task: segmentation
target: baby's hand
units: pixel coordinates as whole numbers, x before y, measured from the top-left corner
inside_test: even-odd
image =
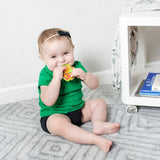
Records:
[[[73,68],[72,74],[71,75],[72,77],[76,77],[84,81],[86,78],[86,73],[80,68]]]
[[[67,68],[64,66],[58,66],[60,67],[55,67],[53,73],[53,77],[57,78],[61,80],[63,77],[63,71]]]

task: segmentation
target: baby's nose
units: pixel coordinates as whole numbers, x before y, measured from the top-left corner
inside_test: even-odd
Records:
[[[59,57],[59,62],[63,62],[64,61],[64,57],[62,56]]]

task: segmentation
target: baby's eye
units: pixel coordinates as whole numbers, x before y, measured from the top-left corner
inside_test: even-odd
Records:
[[[53,59],[57,57],[55,56],[51,56],[52,59],[53,57]]]
[[[65,52],[64,55],[68,54],[68,52]]]

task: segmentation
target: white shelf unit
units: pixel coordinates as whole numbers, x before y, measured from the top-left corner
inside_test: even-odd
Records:
[[[147,27],[160,27],[160,11],[155,11],[151,12],[138,12],[122,14],[119,19],[120,21],[120,32],[121,54],[121,65],[122,87],[122,102],[128,105],[129,106],[149,106],[160,107],[160,97],[151,97],[140,96],[136,94],[135,94],[142,81],[142,80],[146,79],[147,76],[149,72],[160,72],[160,63],[155,63],[147,64],[146,61],[146,55],[145,42],[143,38],[143,30]],[[139,47],[135,65],[131,67],[131,58],[129,50],[130,50],[129,35],[129,27],[134,26],[138,27]]]

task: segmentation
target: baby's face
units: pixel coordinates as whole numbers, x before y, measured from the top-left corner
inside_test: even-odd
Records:
[[[55,40],[50,42],[50,41],[45,44],[42,51],[42,55],[41,57],[42,59],[50,70],[53,71],[55,67],[61,66],[65,64],[68,64],[73,65],[74,63],[74,57],[73,53],[74,51],[74,47],[70,42],[68,39],[63,38],[61,39],[55,39]]]

